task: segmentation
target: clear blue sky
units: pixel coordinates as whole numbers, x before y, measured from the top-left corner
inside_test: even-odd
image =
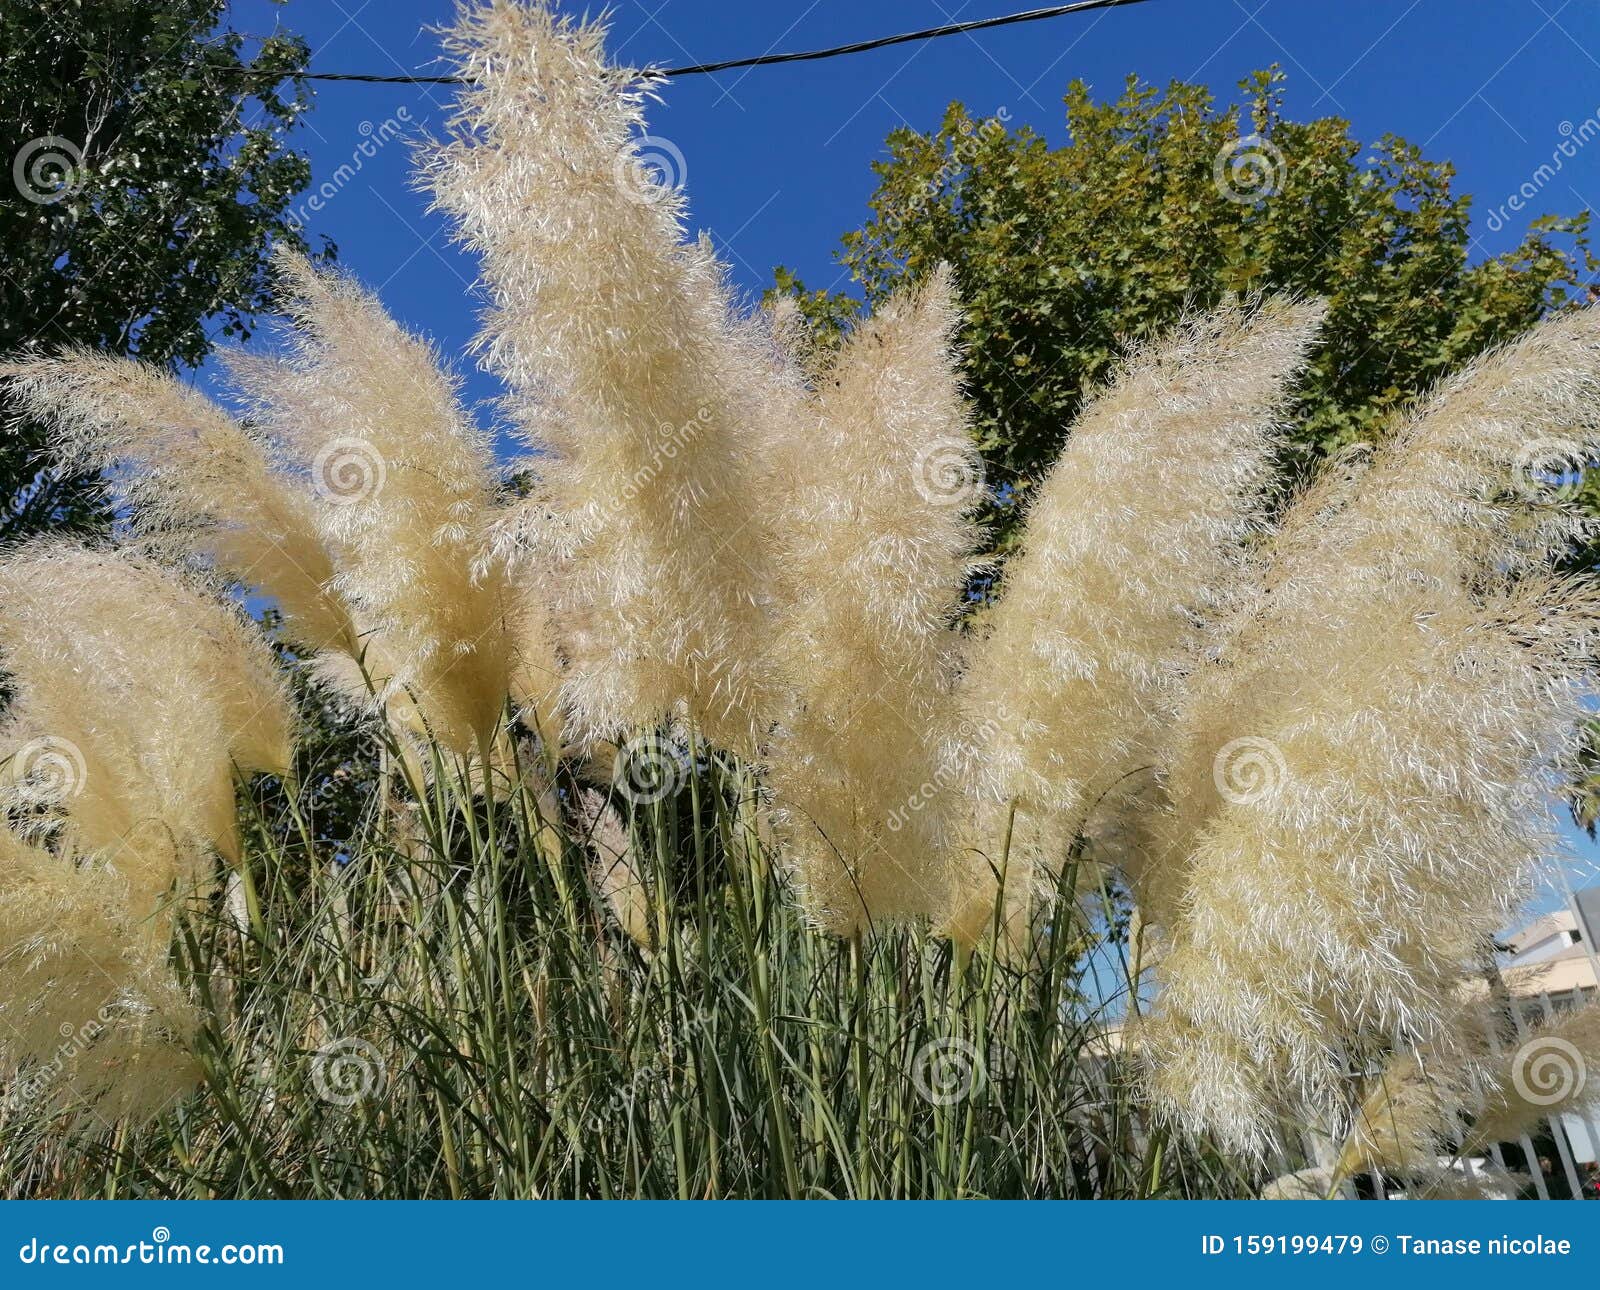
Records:
[[[1064,141],[1061,98],[1069,79],[1083,78],[1101,98],[1115,95],[1129,72],[1159,84],[1175,78],[1205,81],[1226,101],[1249,71],[1279,62],[1288,75],[1287,110],[1292,117],[1342,115],[1362,141],[1397,132],[1457,167],[1459,191],[1474,193],[1475,257],[1513,247],[1532,215],[1582,211],[1600,197],[1600,137],[1568,159],[1521,214],[1495,232],[1487,217],[1600,112],[1600,5],[1584,0],[1152,0],[1147,4],[871,52],[829,61],[689,77],[666,86],[649,126],[682,151],[694,226],[711,233],[743,290],[757,294],[781,262],[818,287],[839,281],[832,255],[842,232],[861,223],[885,135],[898,124],[931,129],[954,98],[985,114],[1001,108],[1054,141]],[[628,62],[672,65],[815,47],[1032,7],[1042,0],[618,0],[612,15],[613,48]],[[307,221],[308,232],[334,238],[342,264],[379,292],[398,318],[458,355],[473,334],[472,267],[409,183],[407,147],[386,146]],[[232,25],[259,34],[280,23],[309,38],[315,71],[442,72],[433,27],[449,21],[454,0],[235,0]],[[299,137],[321,182],[354,157],[363,140],[404,107],[413,133],[442,132],[451,99],[448,88],[323,84]],[[469,398],[494,395],[489,377],[467,371]]]

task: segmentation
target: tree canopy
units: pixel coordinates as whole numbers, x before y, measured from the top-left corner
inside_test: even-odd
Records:
[[[1033,131],[951,105],[937,131],[891,133],[866,224],[844,236],[840,255],[858,294],[817,293],[780,267],[775,290],[795,294],[825,336],[889,294],[905,274],[919,275],[941,261],[952,264],[965,315],[961,333],[977,438],[995,497],[989,516],[1001,551],[1014,539],[1019,501],[1053,461],[1085,395],[1130,341],[1159,334],[1189,308],[1206,310],[1233,293],[1287,291],[1324,296],[1331,307],[1320,342],[1298,389],[1287,481],[1298,477],[1320,456],[1351,442],[1378,439],[1395,411],[1441,376],[1580,296],[1582,277],[1596,266],[1587,241],[1587,216],[1538,218],[1515,250],[1493,257],[1474,256],[1469,196],[1453,192],[1454,168],[1392,134],[1365,148],[1338,116],[1298,122],[1285,116],[1282,77],[1274,68],[1242,80],[1243,105],[1220,107],[1207,87],[1176,81],[1162,90],[1131,77],[1115,101],[1098,103],[1081,81],[1064,96],[1069,142],[1057,148]]]
[[[292,75],[306,66],[309,51],[300,37],[280,33],[252,41],[223,25],[225,0],[69,0],[19,0],[0,8],[0,121],[5,121],[7,174],[0,176],[0,240],[7,252],[0,280],[0,354],[34,343],[51,350],[74,343],[166,364],[199,364],[218,335],[242,336],[268,296],[267,251],[274,238],[302,244],[287,215],[290,202],[309,180],[309,163],[285,141],[306,101]],[[49,528],[92,527],[104,519],[93,481],[39,472],[39,427],[18,421],[0,445],[0,538]]]

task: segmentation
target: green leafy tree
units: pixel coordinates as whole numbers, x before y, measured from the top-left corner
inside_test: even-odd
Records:
[[[1580,295],[1581,276],[1594,268],[1584,217],[1537,219],[1515,251],[1473,262],[1468,222],[1470,198],[1452,192],[1453,168],[1393,135],[1366,150],[1336,116],[1298,123],[1283,116],[1281,77],[1272,69],[1243,80],[1244,105],[1220,108],[1205,87],[1177,82],[1160,91],[1131,77],[1119,99],[1101,104],[1077,81],[1064,98],[1070,141],[1062,147],[953,103],[937,132],[894,131],[866,225],[844,236],[841,256],[858,294],[813,292],[780,267],[775,290],[796,295],[824,336],[939,260],[953,265],[966,316],[962,337],[978,438],[996,498],[989,517],[1002,552],[1014,537],[1021,497],[1053,462],[1086,390],[1103,377],[1128,340],[1160,333],[1188,307],[1208,308],[1232,293],[1288,290],[1325,296],[1331,304],[1323,341],[1300,389],[1286,483],[1333,448],[1378,437],[1397,408],[1464,361]]]
[[[304,69],[309,54],[301,38],[281,33],[253,42],[222,26],[225,0],[10,0],[0,8],[0,125],[0,241],[7,259],[0,277],[0,354],[34,343],[50,348],[76,343],[168,364],[199,364],[217,335],[245,336],[249,317],[267,302],[267,252],[274,238],[301,245],[287,215],[290,201],[309,182],[309,164],[285,140],[306,102],[293,74]],[[0,539],[48,528],[92,528],[106,521],[93,481],[40,470],[40,430],[22,421],[0,440]]]

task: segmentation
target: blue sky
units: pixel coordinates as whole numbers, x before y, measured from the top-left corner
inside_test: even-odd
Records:
[[[1600,118],[1600,6],[1581,0],[1151,0],[1146,4],[805,64],[686,77],[663,88],[649,127],[681,152],[694,227],[711,233],[741,288],[754,296],[782,262],[817,287],[841,282],[832,256],[841,233],[861,223],[885,135],[898,124],[931,129],[954,98],[985,114],[1001,108],[1056,142],[1065,141],[1060,99],[1069,80],[1082,77],[1101,98],[1115,95],[1129,72],[1159,84],[1175,78],[1206,81],[1226,101],[1249,71],[1279,62],[1288,75],[1287,112],[1292,116],[1342,115],[1362,141],[1397,132],[1457,167],[1459,190],[1474,193],[1474,255],[1488,256],[1512,247],[1533,215],[1579,212],[1600,196],[1600,136],[1561,162],[1559,173],[1534,181],[1565,139],[1586,137],[1582,123]],[[325,83],[299,135],[320,183],[359,157],[361,170],[304,219],[309,233],[334,238],[342,265],[377,290],[400,321],[433,337],[447,355],[460,355],[473,333],[472,266],[409,182],[409,149],[397,141],[361,158],[360,147],[392,121],[414,136],[442,132],[451,101],[448,88]],[[786,0],[620,0],[612,9],[613,47],[624,61],[672,65],[822,46],[1031,7],[1040,0]],[[309,38],[315,70],[379,73],[441,72],[433,27],[450,21],[454,0],[238,0],[230,6],[233,26],[255,34],[283,25]],[[1532,181],[1538,189],[1523,211],[1496,229],[1487,215]],[[469,398],[492,397],[494,381],[467,368]]]

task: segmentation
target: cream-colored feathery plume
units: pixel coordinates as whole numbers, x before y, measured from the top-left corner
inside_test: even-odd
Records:
[[[74,851],[99,857],[128,883],[136,918],[148,918],[171,888],[204,887],[211,878],[210,848],[232,859],[238,852],[234,772],[286,774],[292,751],[293,719],[285,689],[265,642],[241,621],[239,613],[139,556],[48,541],[22,547],[0,561],[0,656],[16,687],[9,730],[6,798],[26,816],[64,822],[64,840]]]
[[[1312,1166],[1301,1170],[1287,1173],[1272,1178],[1259,1192],[1258,1199],[1273,1201],[1285,1200],[1298,1201],[1302,1200],[1343,1199],[1337,1193],[1329,1197],[1329,1184],[1331,1171],[1325,1167]]]
[[[1172,709],[1175,677],[1190,663],[1201,641],[1200,622],[1214,613],[1240,563],[1243,539],[1260,523],[1262,490],[1276,441],[1275,417],[1321,321],[1322,305],[1273,299],[1256,309],[1230,308],[1185,322],[1173,335],[1136,353],[1107,389],[1088,403],[1030,508],[1023,550],[1007,564],[1002,595],[976,645],[956,698],[975,737],[962,760],[978,802],[951,931],[969,941],[989,927],[1010,803],[1016,803],[1007,871],[1008,923],[1019,923],[1029,888],[1058,874],[1073,840],[1100,823],[1123,785],[1147,791]]]
[[[511,551],[504,559],[505,628],[509,663],[508,687],[516,718],[537,737],[541,745],[559,755],[565,747],[565,718],[561,707],[562,655],[544,583],[545,573],[524,551]]]
[[[201,557],[231,578],[273,597],[284,615],[287,635],[303,649],[359,651],[357,632],[341,599],[331,589],[333,559],[314,523],[308,500],[295,481],[284,478],[266,442],[196,391],[160,369],[133,360],[70,349],[55,357],[30,357],[0,367],[13,395],[33,416],[52,427],[52,449],[68,468],[107,472],[141,533],[156,543]]]
[[[34,845],[3,826],[0,834],[0,1026],[11,1097],[51,1111],[65,1106],[90,1128],[121,1117],[146,1119],[194,1086],[198,1072],[188,1044],[198,1024],[194,1007],[167,968],[175,897],[206,890],[213,877],[212,851],[238,857],[235,773],[287,773],[292,753],[292,712],[268,647],[238,612],[140,556],[42,540],[0,558],[0,657],[15,689],[5,733],[0,806],[49,845]]]
[[[637,79],[604,59],[601,27],[557,18],[547,6],[496,1],[465,8],[447,39],[459,72],[474,84],[463,93],[452,140],[423,157],[425,180],[438,206],[456,218],[463,241],[480,254],[490,305],[481,342],[486,362],[509,383],[511,412],[540,461],[540,484],[523,509],[551,517],[551,547],[559,559],[555,617],[570,661],[564,688],[582,739],[654,724],[682,706],[712,743],[747,749],[773,704],[771,674],[761,658],[769,571],[766,543],[753,518],[752,463],[758,451],[763,355],[731,313],[724,273],[706,243],[684,243],[681,176],[653,174]]]
[[[504,708],[510,673],[504,565],[480,559],[494,503],[495,471],[491,446],[458,407],[455,383],[441,368],[430,346],[401,329],[369,294],[347,280],[316,272],[303,258],[284,252],[276,262],[289,289],[293,326],[280,359],[237,357],[230,367],[258,418],[309,474],[313,517],[336,558],[335,586],[366,626],[360,671],[336,662],[335,680],[359,699],[373,681],[381,701],[408,727],[468,756],[492,740]]]
[[[941,268],[920,289],[898,296],[850,337],[818,380],[812,418],[791,423],[792,442],[774,445],[793,471],[779,542],[780,591],[774,662],[794,698],[771,743],[768,777],[777,835],[797,873],[808,913],[829,929],[849,933],[871,920],[935,914],[948,902],[949,868],[945,822],[961,788],[941,774],[940,752],[952,736],[949,697],[957,644],[951,625],[959,607],[976,538],[969,515],[981,497],[981,468],[970,440],[951,338],[956,318],[948,273]]]
[[[1493,1072],[1488,1061],[1497,1028],[1510,1024],[1510,1016],[1487,1009],[1469,1009],[1447,1027],[1434,1042],[1404,1047],[1387,1057],[1363,1087],[1333,1169],[1332,1186],[1360,1172],[1374,1171],[1412,1183],[1439,1177],[1441,1160],[1456,1156],[1463,1126],[1484,1103],[1485,1088],[1492,1088]]]
[[[1372,1168],[1408,1182],[1410,1190],[1420,1195],[1472,1194],[1474,1179],[1460,1177],[1451,1162],[1484,1154],[1497,1142],[1514,1141],[1551,1117],[1583,1109],[1600,1098],[1600,1005],[1591,1004],[1560,1013],[1519,1035],[1509,1019],[1469,1011],[1443,1035],[1444,1041],[1407,1049],[1392,1057],[1370,1084],[1355,1115],[1334,1170],[1335,1181]]]
[[[1330,524],[1321,548],[1325,560],[1341,549],[1353,554],[1348,575],[1374,585],[1392,575],[1433,579],[1447,586],[1467,578],[1541,570],[1568,552],[1573,541],[1593,533],[1594,523],[1569,486],[1568,473],[1588,469],[1600,448],[1600,310],[1589,306],[1543,321],[1519,340],[1472,363],[1430,395],[1372,462],[1371,478],[1341,522]],[[1417,477],[1416,467],[1427,467],[1428,476]]]
[[[1547,492],[1541,436],[1559,434],[1572,455],[1595,453],[1595,398],[1600,395],[1600,310],[1559,317],[1448,383],[1377,454],[1368,472],[1314,524],[1294,517],[1282,568],[1191,682],[1166,770],[1175,845],[1163,858],[1161,1018],[1145,1029],[1156,1091],[1182,1119],[1259,1150],[1284,1102],[1336,1106],[1343,1077],[1338,1055],[1374,1035],[1410,1034],[1427,1043],[1448,1021],[1464,971],[1529,890],[1540,862],[1561,849],[1548,812],[1562,757],[1578,720],[1595,639],[1597,595],[1592,585],[1545,580],[1537,571],[1586,527],[1575,506]],[[1254,1089],[1254,1102],[1215,1095],[1221,1085]],[[1204,1074],[1198,1041],[1213,1071],[1230,1070],[1227,1081]]]
[[[1212,791],[1225,803],[1201,828],[1182,864],[1182,904],[1166,929],[1157,1019],[1143,1028],[1157,1093],[1182,1117],[1250,1150],[1260,1150],[1285,1107],[1309,1104],[1327,1119],[1341,1103],[1345,1052],[1396,1033],[1432,1039],[1455,1010],[1462,976],[1527,895],[1542,862],[1561,848],[1547,808],[1569,733],[1583,716],[1582,678],[1600,626],[1600,596],[1591,586],[1531,581],[1482,604],[1413,586],[1408,597],[1353,606],[1328,637],[1307,642],[1323,666],[1255,736],[1239,736],[1216,753]],[[1215,1093],[1224,1084],[1255,1089],[1254,1107]]]
[[[1592,1002],[1556,1015],[1499,1046],[1488,1071],[1487,1084],[1492,1091],[1474,1109],[1473,1123],[1460,1149],[1463,1156],[1483,1151],[1495,1142],[1512,1141],[1535,1130],[1544,1119],[1570,1112],[1582,1112],[1600,1100],[1600,1005]]]
[[[260,417],[247,427],[161,371],[130,361],[80,352],[13,363],[4,373],[29,408],[55,426],[57,454],[74,467],[105,470],[154,548],[199,556],[233,579],[274,597],[285,616],[286,636],[313,660],[320,677],[359,708],[371,705],[374,689],[402,725],[421,738],[430,728],[445,746],[470,755],[497,722],[507,692],[558,743],[557,660],[539,578],[529,571],[512,587],[506,561],[528,557],[486,541],[496,518],[494,463],[488,443],[456,410],[453,386],[426,345],[400,331],[368,296],[345,283],[323,280],[301,258],[285,254],[279,266],[300,297],[299,326],[287,361],[236,355],[232,365]]]
[[[1319,633],[1322,649],[1337,639],[1339,614],[1370,600],[1410,596],[1417,587],[1469,588],[1519,570],[1536,570],[1588,532],[1593,524],[1562,482],[1564,470],[1583,469],[1600,451],[1600,310],[1589,308],[1552,318],[1515,343],[1475,362],[1424,400],[1369,462],[1342,457],[1287,514],[1282,530],[1255,571],[1254,589],[1207,651],[1216,663],[1186,678],[1183,717],[1174,730],[1164,768],[1184,826],[1192,831],[1216,804],[1211,765],[1216,750],[1236,735],[1258,734],[1263,714],[1283,704],[1299,684],[1321,671],[1318,648],[1299,648]]]
[[[595,889],[610,910],[618,925],[641,948],[650,952],[656,946],[656,922],[651,894],[636,867],[634,848],[625,823],[615,808],[608,804],[604,795],[585,787],[578,795],[578,815],[583,837],[592,855],[591,871]]]
[[[166,969],[166,944],[157,942],[133,912],[129,884],[104,864],[31,846],[8,829],[0,827],[0,1023],[0,1067],[7,1085],[6,1107],[14,1117],[40,1121],[65,1108],[90,1130],[120,1118],[146,1120],[195,1086],[199,1071],[188,1044],[197,1026],[195,1010]]]

